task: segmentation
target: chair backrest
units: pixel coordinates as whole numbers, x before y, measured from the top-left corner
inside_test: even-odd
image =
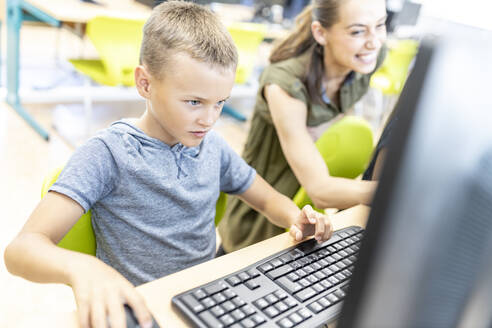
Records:
[[[258,56],[258,50],[260,45],[264,38],[266,31],[266,25],[257,23],[235,22],[226,26],[238,50],[238,65],[236,73],[235,83],[240,84],[246,83],[256,63]]]
[[[108,85],[117,85],[122,84],[128,86],[134,86],[134,68],[139,64],[140,49],[143,33],[143,27],[146,20],[142,20],[105,16],[98,16],[88,21],[86,33],[96,49],[107,72],[109,81]]]
[[[389,45],[386,57],[380,68],[372,75],[370,84],[371,86],[380,90],[385,94],[394,95],[400,93],[406,80],[406,79],[410,65],[418,50],[418,42],[414,40],[409,39],[405,40],[396,40]]]
[[[58,244],[59,247],[91,255],[96,255],[96,242],[91,220],[91,210],[82,215],[81,217]],[[46,194],[51,186],[57,179],[63,168],[59,168],[55,169],[44,179],[41,192],[41,199]]]
[[[360,175],[365,169],[369,162],[374,148],[373,141],[373,134],[369,123],[362,118],[354,116],[346,116],[338,122],[329,127],[315,143],[318,150],[322,156],[329,170],[331,176],[350,178],[354,178]],[[302,186],[292,200],[301,208],[308,204],[313,205],[305,189]]]

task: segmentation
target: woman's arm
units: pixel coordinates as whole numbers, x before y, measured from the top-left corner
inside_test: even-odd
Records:
[[[93,256],[63,249],[56,245],[77,221],[83,213],[82,207],[71,198],[55,192],[49,192],[41,201],[33,212],[20,232],[5,250],[4,256],[6,265],[9,272],[35,282],[48,283],[63,283],[71,286],[74,292],[78,308],[79,321],[82,327],[107,327],[107,316],[112,327],[123,327],[125,322],[125,316],[123,308],[123,302],[127,302],[134,310],[139,322],[143,323],[151,320],[151,316],[140,296],[129,282],[115,270]]]
[[[303,102],[290,96],[277,85],[271,84],[265,87],[265,95],[280,142],[283,151],[287,161],[298,180],[304,188],[316,207],[321,208],[347,208],[359,204],[369,204],[377,183],[373,181],[362,181],[330,176],[329,171],[322,157],[318,151],[306,128],[307,108]]]

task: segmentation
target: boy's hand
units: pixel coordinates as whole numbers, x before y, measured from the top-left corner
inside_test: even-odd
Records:
[[[74,294],[77,302],[79,322],[82,328],[104,328],[108,327],[115,328],[126,327],[126,319],[124,309],[124,303],[128,304],[132,309],[139,323],[142,328],[152,327],[152,318],[142,298],[135,289],[133,285],[115,270],[101,261],[94,257],[91,261],[82,267],[73,268],[77,270],[72,274],[71,283]]]
[[[331,237],[333,229],[331,223],[329,216],[320,213],[314,210],[310,205],[305,205],[302,209],[298,218],[290,228],[290,234],[297,242],[308,236],[314,235],[315,239],[320,243],[327,240]]]

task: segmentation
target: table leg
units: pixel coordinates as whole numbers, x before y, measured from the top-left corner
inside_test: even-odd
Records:
[[[49,140],[49,134],[22,106],[20,102],[19,91],[19,64],[20,58],[19,54],[20,30],[22,23],[22,17],[21,0],[9,0],[6,5],[7,15],[7,46],[6,63],[7,77],[6,81],[7,93],[7,103],[45,140]]]

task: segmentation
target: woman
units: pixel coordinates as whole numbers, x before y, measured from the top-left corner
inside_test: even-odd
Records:
[[[348,112],[368,89],[370,77],[384,58],[383,44],[386,38],[386,13],[385,0],[314,0],[297,17],[295,30],[273,50],[270,59],[271,64],[265,69],[260,78],[260,84],[250,130],[243,154],[244,159],[263,177],[280,192],[292,198],[302,184],[317,208],[345,208],[358,204],[369,204],[376,185],[375,181],[361,181],[330,176],[325,163],[315,146],[315,141],[336,118]],[[219,254],[236,250],[286,231],[270,223],[264,217],[236,198],[228,200],[226,213],[219,226],[222,244]]]

